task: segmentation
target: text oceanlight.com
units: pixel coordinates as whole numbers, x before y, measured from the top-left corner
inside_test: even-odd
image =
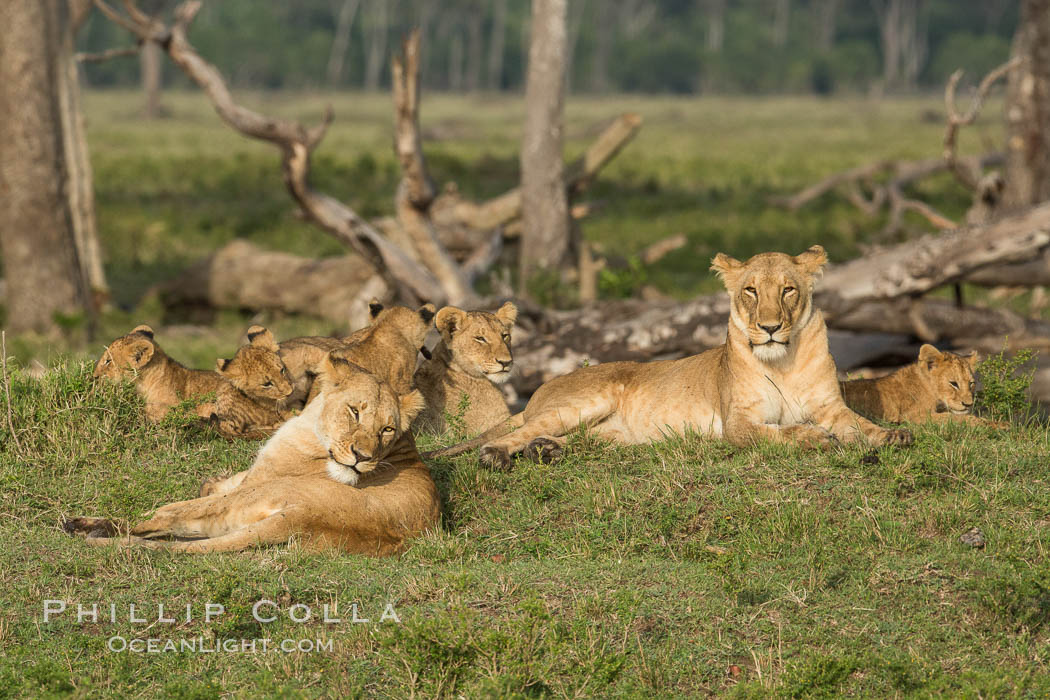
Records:
[[[227,612],[223,604],[214,602],[179,605],[160,603],[151,604],[73,603],[62,600],[44,600],[42,620],[46,625],[58,620],[85,625],[125,624],[144,625],[155,633],[158,625],[182,626],[193,623],[208,625],[225,619]],[[323,638],[283,638],[223,639],[207,633],[180,639],[126,637],[121,635],[111,636],[106,646],[112,652],[157,653],[177,652],[208,653],[332,652],[332,640]],[[250,609],[250,618],[261,625],[282,621],[298,624],[330,625],[351,624],[399,624],[401,620],[392,603],[367,610],[357,603],[341,606],[337,603],[327,603],[318,607],[300,603],[284,607],[274,601],[263,599],[255,602]]]

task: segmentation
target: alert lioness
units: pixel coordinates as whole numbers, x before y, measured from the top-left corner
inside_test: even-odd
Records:
[[[128,535],[120,536],[110,521],[81,517],[65,523],[67,531],[88,534],[87,542],[97,546],[113,543],[196,553],[242,550],[253,546],[282,543],[297,536],[308,549],[340,548],[346,551],[377,555],[396,553],[408,537],[418,534],[435,523],[439,513],[438,493],[406,427],[424,405],[418,391],[398,398],[389,386],[364,369],[334,358],[320,378],[321,392],[299,415],[286,422],[265,444],[250,469],[215,485],[210,495],[162,506],[151,518],[132,527]]]
[[[924,344],[920,349],[917,362],[907,365],[884,377],[873,379],[859,379],[842,382],[844,399],[851,409],[871,418],[893,422],[953,421],[1002,427],[1002,424],[971,415],[974,401],[974,371],[978,358],[975,352],[965,355],[940,351],[932,345]]]
[[[843,401],[822,315],[812,305],[813,286],[827,260],[823,248],[815,246],[795,257],[776,252],[757,255],[744,263],[719,253],[711,267],[721,277],[730,296],[731,307],[726,344],[698,355],[673,361],[611,363],[582,368],[540,386],[523,411],[482,437],[481,460],[497,468],[509,468],[511,454],[525,450],[549,457],[557,455],[566,433],[583,424],[602,437],[624,444],[642,443],[690,430],[745,446],[758,439],[812,446],[866,440],[876,444],[912,442],[907,430],[886,430],[849,410]],[[471,443],[434,454],[455,454]]]

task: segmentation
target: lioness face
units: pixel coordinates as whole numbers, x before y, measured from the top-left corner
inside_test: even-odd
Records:
[[[452,363],[471,376],[487,379],[495,383],[503,383],[509,378],[513,362],[511,347],[511,333],[517,314],[517,308],[508,301],[495,313],[476,311],[466,311],[453,307],[446,307],[440,310],[435,318],[435,323],[452,357]]]
[[[822,247],[815,246],[795,257],[780,253],[764,253],[741,262],[719,252],[712,262],[712,267],[722,278],[731,299],[730,320],[745,336],[754,355],[763,362],[775,362],[785,357],[798,331],[805,326],[812,314],[812,291],[814,283],[826,261],[826,256]]]
[[[250,397],[277,401],[287,397],[292,393],[294,386],[279,353],[279,348],[272,334],[265,328],[256,325],[249,328],[247,334],[249,340],[248,344],[241,346],[231,360],[219,359],[216,364],[217,371],[235,387]]]
[[[333,359],[323,377],[324,387],[316,401],[322,401],[321,416],[315,428],[317,437],[328,452],[327,472],[334,480],[350,485],[357,484],[361,476],[376,469],[382,462],[394,444],[424,407],[423,396],[417,390],[398,398],[388,385],[367,371],[341,360]]]
[[[920,368],[927,372],[927,381],[931,384],[938,403],[938,409],[959,415],[971,413],[974,401],[974,390],[975,384],[973,371],[978,359],[976,353],[967,356],[963,356],[948,352],[940,352],[933,345],[922,345],[919,356]]]
[[[131,333],[116,339],[106,348],[96,364],[93,373],[95,379],[102,378],[113,381],[119,381],[125,377],[132,376],[146,366],[152,358],[155,350],[154,331],[148,326],[142,325],[135,328]]]

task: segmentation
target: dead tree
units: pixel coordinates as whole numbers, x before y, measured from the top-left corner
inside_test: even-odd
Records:
[[[56,317],[92,314],[89,276],[79,253],[78,231],[74,227],[79,189],[70,186],[72,150],[67,153],[76,119],[75,104],[68,103],[76,89],[69,83],[73,65],[71,11],[78,9],[65,0],[48,0],[41,2],[0,3],[0,56],[0,122],[6,131],[0,142],[0,189],[4,194],[4,206],[0,208],[0,239],[6,282],[6,324],[13,332],[57,333]]]
[[[523,232],[520,256],[520,288],[523,293],[528,282],[538,270],[561,268],[568,255],[570,242],[569,215],[562,168],[563,118],[567,46],[567,0],[532,0],[532,20],[526,90],[526,115],[521,154],[521,173],[523,208]]]
[[[1007,129],[1007,158],[1003,198],[1008,207],[1028,206],[1050,200],[1050,144],[1047,140],[1050,133],[1050,0],[1022,0],[1020,19],[1013,43],[1013,55],[1019,66],[1011,74],[1008,87],[1006,115]]]

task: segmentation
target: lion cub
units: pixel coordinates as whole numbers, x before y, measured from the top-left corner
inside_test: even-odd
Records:
[[[212,371],[189,369],[167,356],[155,341],[153,329],[147,325],[139,325],[126,335],[116,339],[107,347],[95,365],[93,377],[116,381],[132,378],[136,386],[137,393],[146,400],[145,413],[148,420],[157,422],[163,419],[171,407],[185,400],[215,392],[225,383],[221,375]]]
[[[442,434],[447,428],[445,415],[457,413],[464,396],[469,404],[462,418],[468,433],[479,434],[511,417],[503,395],[497,385],[508,380],[513,360],[511,349],[511,331],[517,316],[517,308],[509,301],[495,313],[480,311],[467,311],[451,306],[442,308],[435,317],[435,324],[442,337],[432,354],[416,371],[415,384],[425,397],[427,406],[413,427],[429,429]]]
[[[851,409],[870,418],[893,422],[960,421],[972,424],[992,425],[996,423],[972,415],[974,379],[973,371],[978,359],[976,352],[964,355],[941,351],[929,344],[924,344],[920,349],[917,362],[903,367],[889,375],[875,379],[860,379],[841,382],[844,399]]]
[[[279,409],[280,402],[292,393],[293,385],[279,354],[279,348],[271,332],[262,326],[252,325],[247,332],[248,343],[239,348],[233,358],[216,360],[218,375],[225,380],[218,389],[215,403],[198,406],[198,414],[210,420],[219,432],[228,437],[260,438],[268,436],[286,420],[288,415]]]

